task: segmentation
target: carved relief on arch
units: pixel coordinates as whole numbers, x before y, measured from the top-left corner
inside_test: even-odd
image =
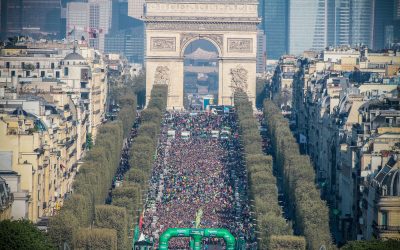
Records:
[[[228,38],[228,52],[250,53],[253,52],[253,39],[251,38]]]
[[[175,37],[151,37],[151,48],[150,46],[151,51],[175,51],[176,47],[176,41]]]
[[[246,69],[241,65],[237,65],[235,68],[231,68],[230,70],[231,80],[231,86],[233,90],[233,92],[240,91],[242,91],[247,92],[248,88],[248,82],[247,84],[248,78],[248,70]]]
[[[154,84],[164,84],[169,85],[170,79],[170,71],[168,67],[169,66],[157,66],[155,73],[154,82]]]
[[[182,33],[180,37],[180,48],[183,55],[184,51],[182,50],[184,50],[190,41],[194,40],[195,38],[200,39],[204,39],[213,41],[217,46],[219,48],[217,48],[222,54],[223,48],[223,34],[207,34],[189,33]]]

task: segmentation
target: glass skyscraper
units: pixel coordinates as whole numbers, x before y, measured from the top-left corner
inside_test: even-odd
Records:
[[[60,36],[61,26],[61,4],[60,0],[1,0],[2,32],[9,35],[24,34],[37,35],[45,35]]]
[[[327,0],[298,0],[289,2],[289,53],[295,55],[299,55],[308,50],[314,50],[319,51],[324,49],[328,44],[328,16],[330,16],[328,10],[329,5]]]
[[[350,22],[350,0],[336,0],[335,7],[335,45],[349,45],[350,43],[350,27],[351,29]]]
[[[374,38],[373,44],[374,42],[373,49],[382,49],[390,46],[390,44],[394,42],[394,25],[393,21],[396,14],[395,9],[395,0],[387,0],[383,1],[375,1],[375,8],[374,15],[375,13],[374,22]]]
[[[279,59],[283,55],[287,53],[288,39],[288,0],[265,0],[260,2],[259,9],[260,7],[260,14],[262,17],[262,27],[265,31],[266,41],[267,59]]]
[[[374,0],[351,0],[351,30],[350,35],[351,45],[356,45],[361,44],[366,45],[370,48],[374,47],[373,46],[373,38],[374,16]]]

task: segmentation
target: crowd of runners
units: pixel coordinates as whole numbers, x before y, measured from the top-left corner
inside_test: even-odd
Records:
[[[255,245],[254,228],[251,223],[249,203],[247,193],[247,176],[243,161],[242,151],[238,136],[238,125],[235,112],[227,112],[211,113],[167,112],[164,117],[156,158],[150,183],[150,190],[147,201],[142,232],[149,239],[154,241],[156,248],[161,234],[168,228],[192,228],[198,226],[202,228],[226,228],[238,239],[246,243],[248,248]],[[180,238],[170,240],[169,249],[189,249],[189,239]],[[204,245],[224,245],[223,240],[213,239],[207,239]],[[221,136],[223,131],[226,136]]]

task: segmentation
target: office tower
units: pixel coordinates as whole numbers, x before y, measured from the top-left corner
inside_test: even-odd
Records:
[[[399,43],[400,41],[400,0],[395,0],[394,7],[394,14],[393,27],[394,43]]]
[[[5,34],[12,35],[17,35],[21,34],[45,36],[49,35],[56,36],[60,36],[61,24],[61,4],[60,0],[1,0],[2,17],[1,21],[2,30]]]
[[[351,0],[351,30],[350,35],[351,45],[360,45],[360,44],[368,46],[369,48],[373,48],[373,43],[374,13],[374,0]]]
[[[266,36],[264,30],[260,29],[258,29],[257,34],[257,59],[256,72],[259,73],[264,73],[266,68]]]
[[[67,24],[67,39],[85,41],[92,47],[101,51],[104,51],[104,42],[105,36],[109,31],[111,27],[112,13],[112,4],[111,0],[91,0],[88,2],[71,2],[67,4],[66,22]]]
[[[289,54],[299,55],[308,50],[315,50],[319,51],[324,49],[328,44],[328,14],[329,8],[328,0],[298,0],[289,2]]]
[[[23,15],[22,19],[23,25],[22,29],[25,30],[30,31],[34,33],[39,32],[46,34],[47,33],[55,34],[59,35],[61,28],[61,4],[60,0],[23,0]]]
[[[118,53],[122,54],[127,58],[129,62],[134,63],[138,63],[143,64],[144,58],[144,24],[141,22],[140,24],[130,28],[117,31],[106,35],[105,40],[105,53]]]
[[[88,15],[89,11],[89,4],[82,2],[71,2],[67,4],[66,17],[66,38],[70,40],[88,41],[89,37],[88,29],[89,17]]]
[[[141,19],[144,13],[144,8],[145,0],[128,0],[128,14],[129,16],[137,19]]]
[[[22,28],[22,14],[23,16],[22,9],[22,0],[17,1],[7,0],[1,0],[1,16],[2,36],[4,37],[8,36],[10,34],[18,34],[21,32]]]
[[[350,21],[350,0],[336,0],[335,13],[335,45],[350,45],[350,30],[351,26]]]
[[[260,15],[262,18],[262,28],[264,29],[266,37],[266,43],[267,59],[279,59],[283,55],[287,53],[288,39],[288,0],[262,0],[260,4],[259,8],[261,8]]]
[[[374,24],[374,34],[373,41],[374,39],[373,49],[379,49],[388,48],[393,42],[393,36],[394,28],[393,24],[395,13],[395,0],[386,0],[384,1],[375,1]]]
[[[105,36],[109,31],[111,27],[112,13],[112,4],[111,0],[89,0],[89,34],[90,32],[89,44],[91,47],[101,50],[99,51],[104,51],[104,42]]]

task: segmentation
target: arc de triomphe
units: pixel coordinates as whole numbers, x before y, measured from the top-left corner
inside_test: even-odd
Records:
[[[254,104],[256,87],[256,73],[257,25],[260,21],[257,10],[258,6],[258,0],[146,0],[144,20],[146,25],[146,94],[149,99],[153,84],[169,84],[168,108],[183,109],[184,81],[184,53],[187,46],[192,42],[199,39],[209,40],[218,50],[219,72],[218,105],[233,105],[233,94],[236,89],[244,89]]]

